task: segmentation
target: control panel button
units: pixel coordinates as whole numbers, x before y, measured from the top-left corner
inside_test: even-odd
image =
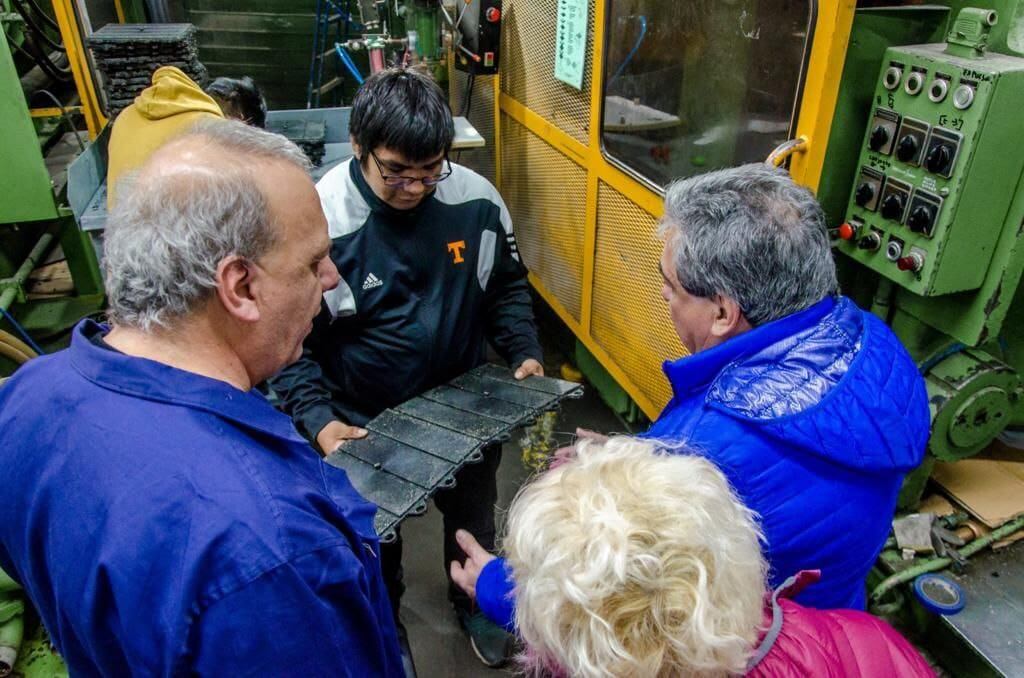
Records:
[[[928,237],[932,237],[943,200],[940,196],[928,192],[921,189],[916,189],[910,202],[906,224],[910,230]]]
[[[879,211],[884,218],[901,223],[903,223],[912,190],[912,186],[901,181],[894,180],[890,176],[886,182],[882,193]]]
[[[871,125],[870,123],[867,143],[870,149],[884,155],[891,154],[895,142],[897,129],[900,121],[900,116],[894,111],[884,108],[876,108]]]
[[[857,248],[863,250],[871,252],[877,251],[880,247],[881,243],[881,235],[876,231],[872,230],[872,231],[860,238],[856,244]]]
[[[924,256],[919,250],[913,250],[909,255],[900,257],[896,261],[897,268],[901,271],[918,272],[923,268],[924,262]]]
[[[975,89],[971,85],[965,84],[960,84],[955,91],[953,95],[953,106],[959,110],[965,110],[971,106],[975,97]]]
[[[873,200],[876,194],[875,187],[871,184],[866,182],[859,185],[856,190],[855,197],[855,201],[858,206],[863,207]]]
[[[930,128],[927,122],[905,116],[901,122],[897,136],[898,140],[896,147],[896,157],[901,161],[913,165],[920,165],[921,157]]]
[[[896,155],[898,159],[904,162],[909,162],[918,155],[920,149],[920,145],[917,138],[912,135],[904,135],[899,141],[896,148]]]
[[[923,233],[930,228],[934,220],[934,210],[927,206],[923,205],[919,205],[912,208],[907,219],[907,225],[912,232]]]
[[[940,174],[947,174],[952,158],[952,154],[948,146],[944,145],[933,145],[929,150],[926,162],[928,170],[933,173]]]
[[[888,219],[896,221],[901,221],[905,207],[905,198],[899,194],[894,193],[889,195],[882,201],[881,210],[882,216]]]
[[[895,66],[891,66],[887,69],[883,79],[883,84],[886,89],[891,90],[895,90],[899,85],[902,78],[902,68]]]
[[[887,145],[890,140],[890,133],[888,129],[882,125],[878,125],[872,130],[869,141],[869,145],[872,150],[878,151]]]
[[[501,16],[501,12],[497,7],[492,7],[487,10],[485,14],[487,21],[492,23],[496,23],[500,20]]]
[[[905,82],[904,89],[907,94],[914,96],[920,92],[924,83],[924,76],[922,73],[914,71],[908,75]]]
[[[890,238],[886,248],[886,258],[894,262],[898,260],[902,256],[903,244],[899,239],[894,238]]]
[[[929,172],[948,178],[951,176],[956,160],[961,138],[959,133],[944,128],[934,127],[928,141],[924,164]]]
[[[932,83],[929,89],[929,99],[935,103],[940,103],[946,98],[949,87],[949,82],[943,78],[936,78]]]
[[[843,224],[839,227],[837,235],[840,239],[848,241],[853,239],[855,237],[857,230],[855,226],[848,222]]]
[[[878,203],[882,190],[882,185],[885,178],[884,174],[870,167],[861,167],[861,171],[853,197],[854,202],[857,206],[869,211],[874,211],[878,208]]]

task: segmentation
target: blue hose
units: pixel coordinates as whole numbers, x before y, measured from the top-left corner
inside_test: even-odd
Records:
[[[39,355],[44,355],[44,351],[39,347],[24,329],[7,310],[0,307],[0,312],[11,324],[31,348]]]
[[[335,48],[342,62],[353,76],[359,85],[363,84],[364,80],[357,67],[347,52],[340,43],[335,43]]]
[[[636,54],[644,39],[647,31],[647,18],[644,14],[638,17],[640,24],[640,33],[633,47],[616,71],[609,82],[619,77]]]

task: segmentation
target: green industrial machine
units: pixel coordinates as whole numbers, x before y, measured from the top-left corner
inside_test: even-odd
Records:
[[[951,24],[947,42],[886,49],[870,103],[870,112],[842,224],[834,230],[837,251],[874,272],[878,287],[873,291],[872,309],[891,324],[925,373],[933,413],[933,428],[928,461],[906,483],[900,506],[911,507],[918,501],[936,459],[951,461],[977,454],[1007,427],[1024,421],[1020,373],[1002,329],[1013,304],[1024,261],[1018,247],[1024,213],[1024,156],[1010,152],[1020,135],[1019,113],[1024,105],[1024,58],[988,50],[989,35],[999,19],[995,10],[967,8]]]
[[[27,52],[21,44],[8,44],[8,37],[19,39],[11,27],[18,25],[10,12],[4,16],[4,33],[0,40],[0,126],[4,133],[4,161],[0,167],[0,310],[0,377],[8,375],[26,355],[27,345],[60,345],[67,329],[83,316],[101,308],[104,294],[93,244],[78,227],[66,204],[66,168],[84,146],[84,135],[73,129],[71,115],[61,98],[70,86],[40,74],[40,67],[24,56]],[[63,294],[31,299],[28,284],[31,271],[57,251],[65,263],[74,287]],[[54,116],[32,117],[28,100],[43,93],[58,106]]]

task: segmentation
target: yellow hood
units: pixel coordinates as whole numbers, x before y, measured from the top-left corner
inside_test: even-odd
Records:
[[[177,67],[165,66],[154,71],[152,78],[152,85],[141,92],[134,102],[136,111],[143,117],[150,120],[159,120],[186,113],[209,113],[223,118],[221,110],[213,99],[203,92],[199,86]]]

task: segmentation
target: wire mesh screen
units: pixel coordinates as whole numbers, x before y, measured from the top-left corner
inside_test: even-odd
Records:
[[[670,389],[660,366],[664,360],[683,356],[685,351],[673,329],[667,306],[660,295],[662,280],[658,267],[661,248],[654,217],[602,181],[599,185],[591,336],[608,353],[637,388],[659,409],[670,399]]]
[[[520,250],[524,263],[577,321],[580,317],[586,194],[586,171],[508,116],[502,115],[502,180],[501,191],[511,212]]]

